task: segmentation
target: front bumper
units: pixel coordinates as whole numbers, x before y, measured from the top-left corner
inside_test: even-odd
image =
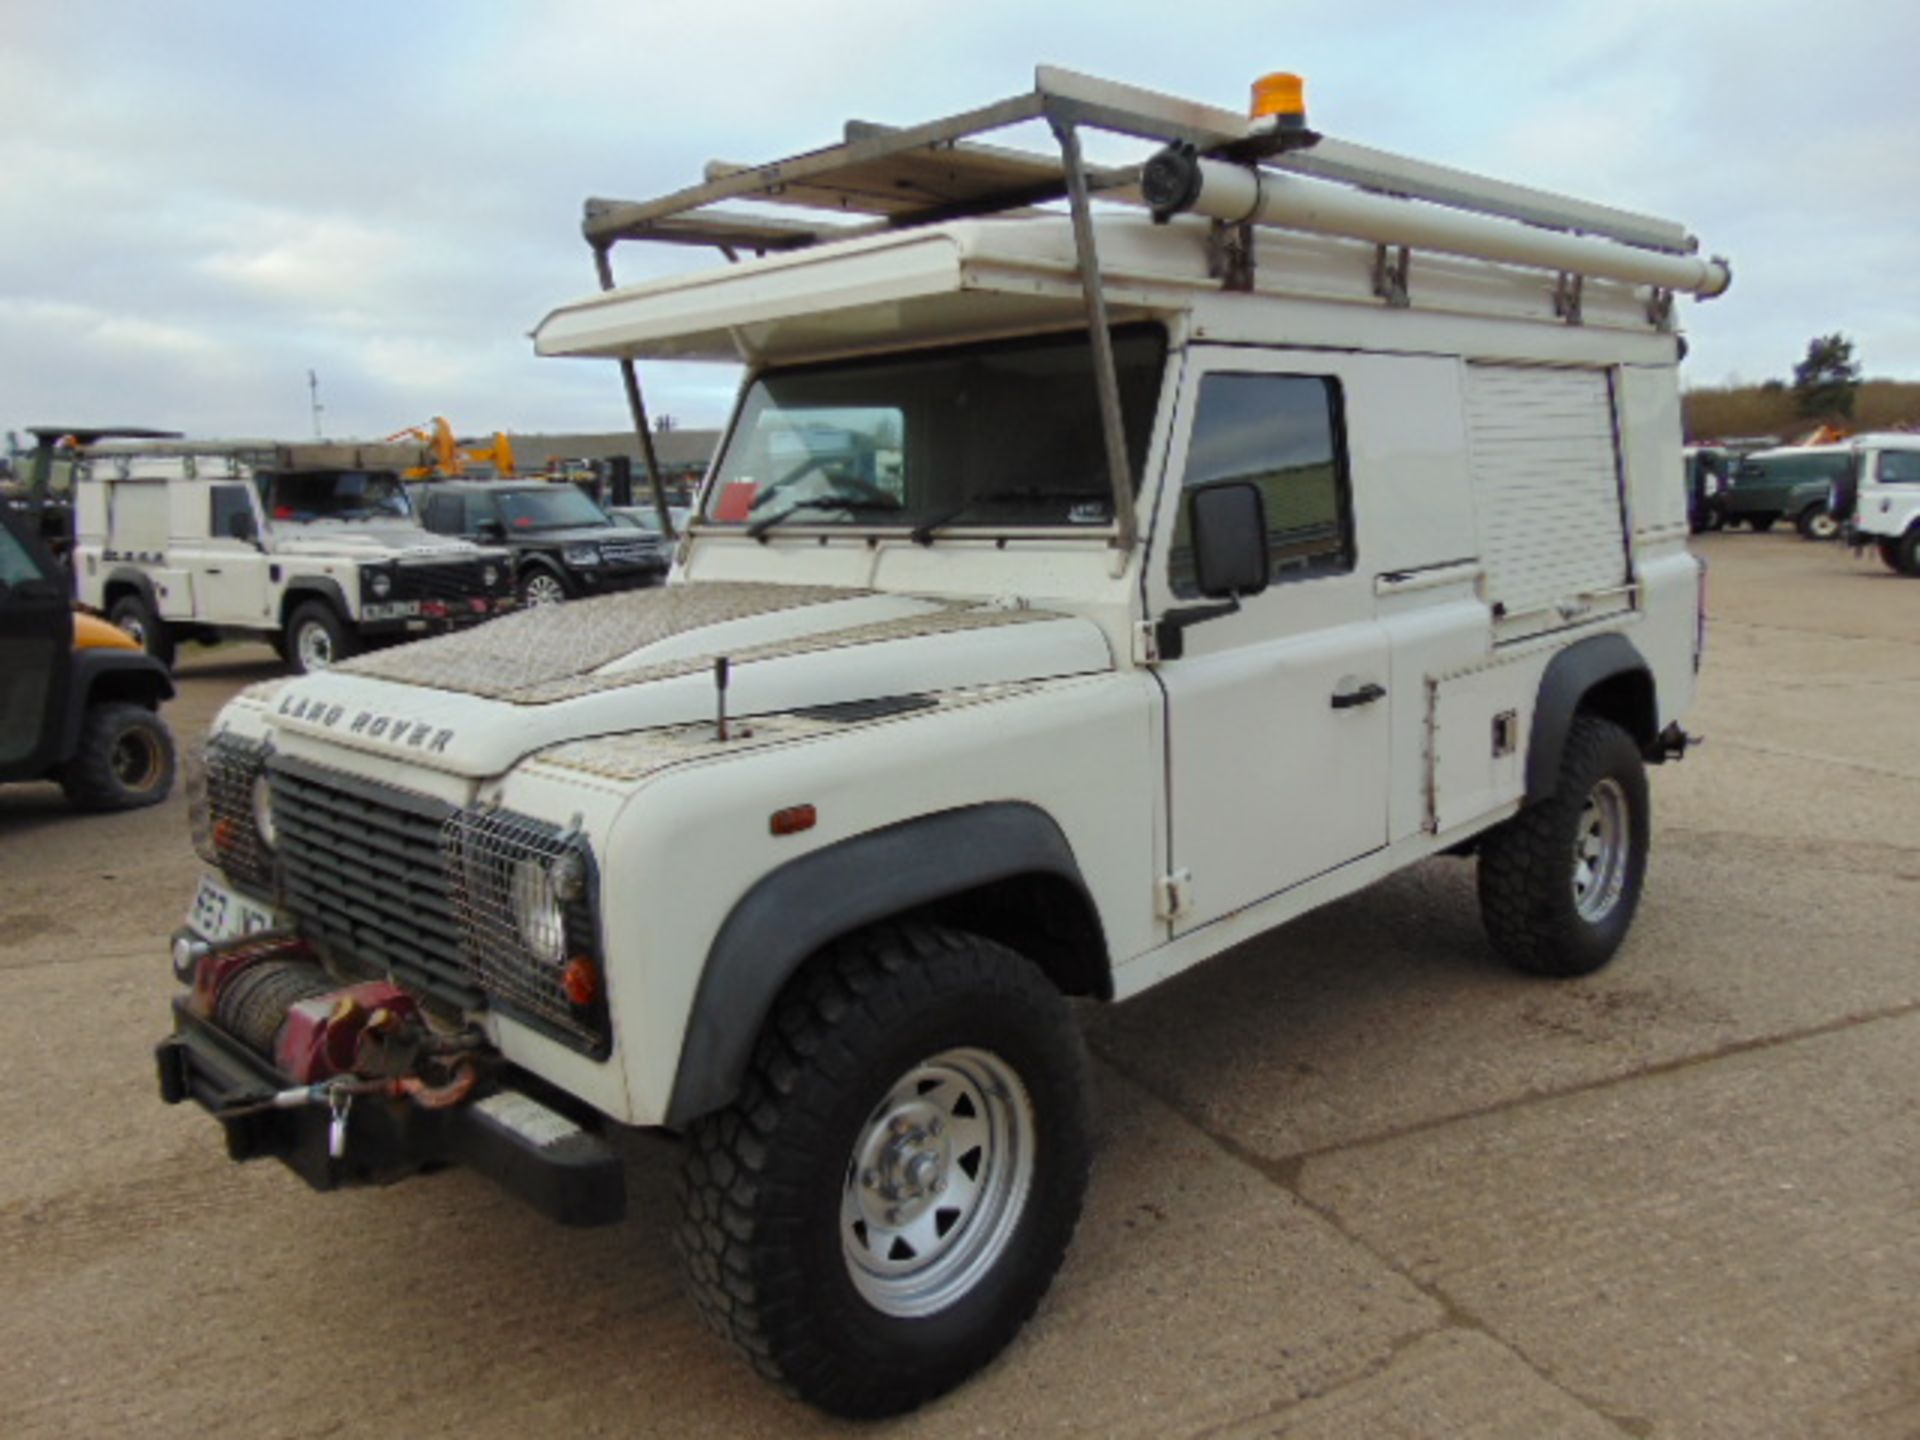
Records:
[[[631,566],[580,568],[570,570],[570,579],[581,595],[609,594],[643,588],[662,583],[669,567],[664,559]]]
[[[183,997],[174,1001],[174,1031],[156,1050],[160,1096],[171,1105],[192,1099],[222,1121],[230,1158],[241,1161],[270,1156],[280,1159],[317,1190],[390,1182],[423,1171],[458,1164],[484,1175],[560,1224],[581,1227],[615,1223],[624,1217],[626,1205],[624,1166],[610,1146],[557,1111],[514,1089],[498,1088],[484,1098],[450,1109],[428,1111],[405,1099],[359,1097],[348,1112],[345,1151],[338,1160],[329,1155],[329,1111],[323,1104],[229,1116],[221,1112],[261,1102],[297,1084],[264,1059],[191,1010]]]
[[[471,597],[447,600],[372,602],[364,603],[357,627],[363,634],[374,637],[408,636],[415,637],[441,634],[479,624],[515,609],[518,605],[513,596]]]

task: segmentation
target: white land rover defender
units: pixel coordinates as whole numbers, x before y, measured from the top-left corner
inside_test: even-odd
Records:
[[[1830,509],[1845,526],[1845,535],[1856,552],[1871,545],[1887,567],[1909,577],[1920,577],[1920,435],[1894,432],[1864,434],[1853,439],[1854,462],[1851,473],[1835,484]]]
[[[124,442],[89,448],[77,489],[74,577],[79,597],[143,643],[150,654],[170,665],[178,641],[268,638],[298,674],[322,670],[366,648],[477,624],[515,605],[511,559],[506,553],[431,534],[418,525],[393,463],[397,447],[210,442]]]
[[[540,353],[614,358],[645,434],[634,357],[745,359],[751,370],[666,587],[548,609],[242,694],[220,716],[205,752],[198,840],[212,866],[173,945],[182,991],[159,1061],[163,1095],[212,1109],[235,1157],[276,1154],[321,1189],[453,1161],[479,1168],[564,1223],[603,1223],[623,1213],[622,1126],[670,1131],[684,1148],[683,1260],[699,1306],[762,1373],[831,1412],[872,1416],[916,1406],[984,1365],[1040,1303],[1076,1224],[1090,1163],[1083,1052],[1065,997],[1125,1002],[1206,958],[1428,856],[1475,854],[1492,949],[1532,974],[1585,975],[1616,953],[1636,909],[1649,852],[1647,764],[1680,754],[1700,656],[1700,568],[1687,552],[1672,299],[1724,291],[1729,273],[1676,226],[1321,139],[1286,110],[1261,120],[1046,69],[1030,93],[916,129],[859,128],[843,143],[640,204],[588,204],[605,293],[555,311],[536,331]],[[720,246],[741,263],[615,289],[609,247],[635,238]],[[1143,167],[1088,168],[1079,147],[1088,126],[1163,143]],[[1057,156],[968,143],[975,133],[1038,118],[1052,124]]]

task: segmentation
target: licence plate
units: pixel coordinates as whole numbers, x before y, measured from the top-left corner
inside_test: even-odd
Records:
[[[212,876],[203,876],[186,916],[186,925],[202,938],[211,941],[220,941],[275,928],[278,918],[271,908],[241,895]]]

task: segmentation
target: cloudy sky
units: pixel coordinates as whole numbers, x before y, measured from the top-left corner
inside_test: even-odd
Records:
[[[1729,297],[1683,308],[1693,385],[1784,376],[1816,332],[1852,335],[1869,375],[1920,378],[1920,104],[1914,100],[1920,12],[1879,0],[1541,0],[1534,5],[1416,0],[1002,3],[920,5],[913,0],[555,0],[513,3],[8,0],[0,60],[0,424],[142,422],[203,434],[310,434],[307,371],[317,371],[329,434],[377,436],[441,412],[463,431],[621,428],[625,412],[611,366],[534,358],[525,333],[550,307],[594,288],[577,220],[587,194],[642,198],[693,182],[707,158],[761,160],[831,141],[848,116],[911,123],[1028,88],[1034,62],[1049,62],[1238,108],[1256,71],[1290,67],[1306,74],[1312,121],[1329,134],[1683,221],[1736,268]],[[722,420],[736,376],[713,366],[645,366],[653,407],[693,426]],[[641,278],[681,261],[628,245],[617,256],[623,280]]]

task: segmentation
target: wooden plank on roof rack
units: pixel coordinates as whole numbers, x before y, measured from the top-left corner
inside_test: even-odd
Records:
[[[633,222],[620,232],[619,239],[641,239],[667,243],[758,250],[783,250],[803,248],[822,241],[844,237],[859,227],[811,224],[778,217],[719,210],[701,210],[686,214]],[[619,202],[595,198],[585,202],[589,221],[616,208]]]

